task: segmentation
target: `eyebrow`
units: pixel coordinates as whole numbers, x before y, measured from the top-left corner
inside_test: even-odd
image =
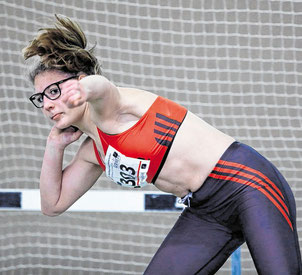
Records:
[[[63,82],[71,79],[79,77],[77,75],[73,75],[73,76],[68,77],[52,83],[45,87],[42,92],[35,92],[35,94],[42,94],[46,89],[52,85],[56,84],[57,86],[58,84],[59,83],[63,81]]]
[[[50,86],[58,82],[54,82],[52,83],[47,86],[41,91],[35,91],[35,94],[41,94]]]
[[[61,81],[65,79],[63,79],[52,83],[47,86],[40,92],[35,92],[35,94],[42,94],[46,89],[52,85],[56,84]]]

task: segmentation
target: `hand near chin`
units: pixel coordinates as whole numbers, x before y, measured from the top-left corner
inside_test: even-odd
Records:
[[[53,126],[49,134],[47,141],[48,144],[52,144],[56,146],[57,148],[61,149],[65,149],[65,147],[79,139],[83,133],[83,132],[78,129],[78,128],[71,126],[67,128],[63,129],[60,129],[55,126]]]
[[[80,106],[86,102],[87,98],[87,94],[82,86],[79,81],[75,80],[72,80],[67,82],[62,85],[62,101],[70,108],[74,108]]]

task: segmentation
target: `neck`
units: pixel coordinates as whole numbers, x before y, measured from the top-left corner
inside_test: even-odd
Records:
[[[96,125],[95,124],[91,119],[89,105],[89,103],[86,103],[82,114],[81,115],[80,119],[75,123],[72,125],[78,128],[84,133],[86,134],[91,138],[95,140],[96,140],[98,136],[97,131]]]

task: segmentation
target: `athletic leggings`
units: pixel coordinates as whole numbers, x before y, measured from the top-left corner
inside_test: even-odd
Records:
[[[193,193],[191,198],[187,198],[187,206],[157,252],[145,272],[146,275],[168,275],[215,274],[231,254],[235,250],[242,244],[246,242],[257,270],[258,274],[269,275],[286,275],[291,274],[296,275],[301,273],[301,259],[296,226],[296,213],[295,200],[288,184],[281,174],[271,163],[249,146],[240,143],[235,141],[223,155],[213,170],[199,190]]]

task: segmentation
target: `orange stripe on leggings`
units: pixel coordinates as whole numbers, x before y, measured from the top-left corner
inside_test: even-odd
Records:
[[[239,178],[228,176],[220,175],[213,173],[212,173],[208,176],[210,177],[218,179],[221,179],[229,181],[237,182],[241,184],[247,185],[251,187],[256,189],[264,194],[276,207],[284,217],[292,230],[293,230],[293,227],[291,222],[289,218],[285,212],[282,208],[271,195],[260,186],[257,185],[251,182],[246,181]]]
[[[256,174],[263,178],[266,181],[271,184],[272,187],[278,192],[280,196],[284,199],[282,192],[279,189],[269,178],[259,171],[241,164],[238,163],[221,160],[219,160],[218,163],[222,165],[226,165],[235,167],[240,168],[245,170]]]
[[[238,175],[252,180],[267,188],[266,189],[279,201],[279,202],[283,207],[289,216],[289,211],[286,205],[282,199],[280,197],[268,184],[264,182],[259,178],[257,176],[245,173],[242,171],[234,170],[226,168],[216,167],[213,170],[225,173],[231,174],[234,176]]]

